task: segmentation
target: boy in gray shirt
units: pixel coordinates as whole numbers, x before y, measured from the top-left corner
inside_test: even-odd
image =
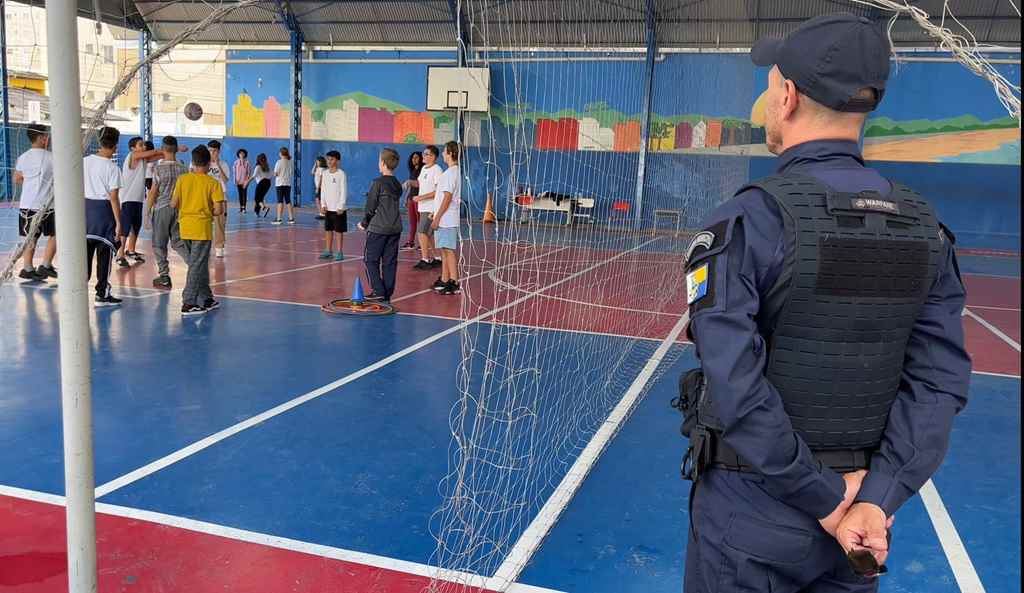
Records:
[[[182,258],[187,260],[184,244],[180,237],[176,208],[171,208],[171,199],[178,177],[188,172],[187,166],[176,160],[176,154],[180,151],[186,151],[187,147],[179,147],[176,137],[168,135],[163,138],[161,149],[163,153],[163,157],[154,168],[152,185],[147,196],[147,202],[151,215],[147,222],[152,228],[152,247],[158,270],[158,276],[152,281],[155,288],[171,289],[172,285],[169,274],[168,243]]]

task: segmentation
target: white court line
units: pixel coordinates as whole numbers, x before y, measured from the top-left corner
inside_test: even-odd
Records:
[[[1022,310],[1019,308],[1003,307],[992,306],[974,305],[966,305],[972,309],[990,310],[1005,311],[1015,312],[1019,312]]]
[[[210,288],[214,287],[223,286],[239,282],[254,280],[269,277],[335,265],[342,265],[346,263],[364,260],[363,256],[348,256],[343,261],[337,261],[323,262],[303,267],[267,273],[263,274],[211,283]]]
[[[572,276],[563,279],[504,305],[452,326],[341,378],[219,431],[132,471],[100,486],[96,490],[97,497],[101,497],[145,477],[186,458],[236,434],[350,383],[464,328],[524,302],[542,292],[574,279],[629,253],[642,248],[659,239],[656,237],[629,250],[591,265]]]
[[[991,372],[972,370],[972,373],[975,374],[1007,378],[1020,380],[1022,378],[1018,375],[1016,375],[1001,373]]]
[[[668,334],[626,391],[622,398],[582,451],[550,497],[517,541],[490,581],[495,584],[502,585],[514,582],[519,576],[587,476],[610,441],[615,436],[647,384],[667,353],[689,322],[689,311],[687,310]]]
[[[955,578],[962,593],[986,593],[984,588],[962,541],[950,516],[932,480],[928,480],[921,489],[919,493],[934,527],[940,543],[952,569]]]
[[[550,295],[543,295],[537,298],[553,300],[580,305],[586,307],[591,307],[616,310],[622,312],[631,312],[658,315],[659,316],[680,317],[681,314],[614,306],[588,302]],[[487,270],[488,276],[495,285],[506,290],[512,290],[518,292],[527,292],[527,289],[519,287],[496,278],[494,274],[497,270]]]
[[[972,318],[995,335],[1000,338],[1019,353],[1021,352],[1021,345],[1006,334],[990,323],[970,310],[969,308],[965,307],[963,311],[963,314]]]
[[[409,561],[296,540],[152,511],[96,502],[96,513],[142,521],[258,545],[322,557],[397,572],[429,578],[436,577],[455,582],[484,586],[485,577],[457,571],[442,571],[437,567]],[[63,496],[0,485],[0,495],[58,506],[65,506],[65,500]],[[524,585],[513,585],[507,593],[560,593],[554,590]]]

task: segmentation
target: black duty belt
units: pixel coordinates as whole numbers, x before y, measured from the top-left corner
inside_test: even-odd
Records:
[[[823,465],[830,468],[838,473],[848,473],[869,468],[872,454],[872,450],[867,449],[826,450],[812,451],[813,456]],[[719,438],[718,438],[714,448],[711,466],[722,469],[744,472],[755,472],[754,468],[748,464]]]

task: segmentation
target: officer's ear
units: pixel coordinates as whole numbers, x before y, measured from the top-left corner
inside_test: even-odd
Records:
[[[785,120],[791,119],[798,107],[801,97],[798,89],[793,81],[784,78],[783,83],[782,96],[780,108],[780,119]]]

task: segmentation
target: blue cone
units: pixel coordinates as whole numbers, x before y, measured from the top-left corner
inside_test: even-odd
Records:
[[[351,301],[357,303],[362,303],[364,300],[364,292],[360,277],[358,275],[355,280]]]

